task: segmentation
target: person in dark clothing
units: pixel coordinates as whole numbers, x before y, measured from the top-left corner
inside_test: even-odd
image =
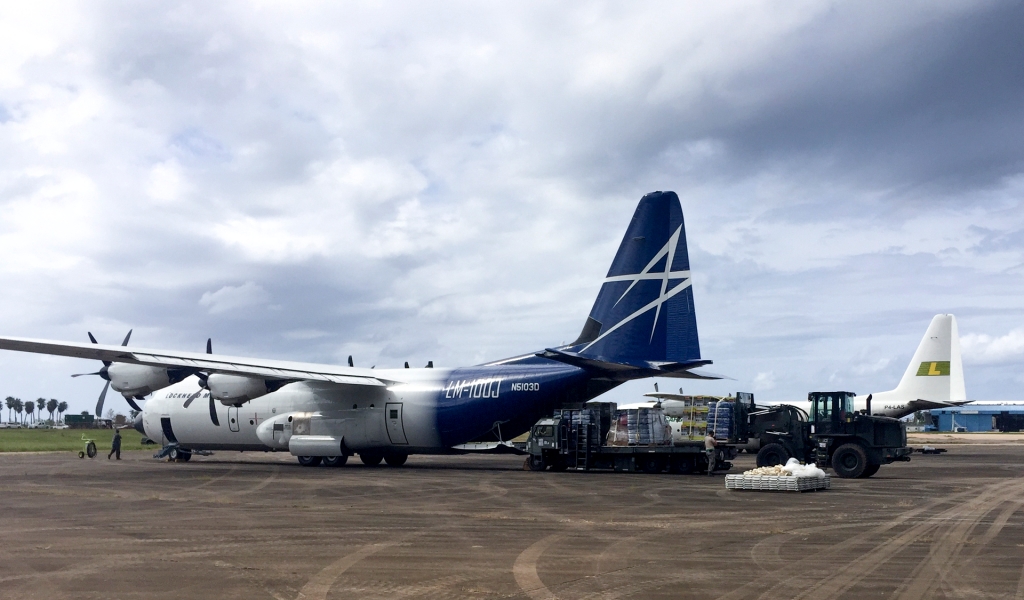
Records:
[[[109,460],[112,455],[116,454],[116,460],[120,460],[121,442],[121,436],[119,430],[115,429],[115,433],[112,440],[111,452],[107,455]]]

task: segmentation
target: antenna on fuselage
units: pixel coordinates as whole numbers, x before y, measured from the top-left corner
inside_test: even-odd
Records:
[[[353,355],[349,355],[348,358],[348,366],[350,367],[354,367]]]
[[[425,369],[426,368],[434,368],[434,365],[432,360],[430,360],[426,365]]]

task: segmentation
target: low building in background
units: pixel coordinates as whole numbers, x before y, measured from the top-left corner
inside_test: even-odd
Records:
[[[934,409],[930,411],[937,430],[947,432],[987,432],[991,431],[1014,432],[1024,431],[1024,405],[1018,404],[973,404],[952,408]]]

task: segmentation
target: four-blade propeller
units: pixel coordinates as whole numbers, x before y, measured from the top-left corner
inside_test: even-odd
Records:
[[[102,411],[106,395],[110,385],[109,368],[112,363],[109,361],[102,361],[103,366],[99,371],[92,373],[73,374],[72,377],[76,377],[88,375],[97,375],[106,381],[106,382],[99,396],[95,411],[97,417],[102,416]],[[136,402],[130,398],[125,398],[132,408],[137,411],[142,411]],[[122,343],[121,346],[127,346],[129,340],[133,330],[129,330]],[[99,344],[91,332],[87,332],[90,340],[93,344]]]
[[[183,408],[188,408],[195,399],[205,390],[209,389],[207,384],[208,374],[201,372],[196,372],[195,374],[199,381],[200,389],[196,392],[188,397],[183,404]],[[220,425],[216,410],[215,399],[211,393],[209,400],[209,409],[211,421],[214,425],[219,427]],[[212,338],[208,338],[206,348],[206,354],[212,354]]]

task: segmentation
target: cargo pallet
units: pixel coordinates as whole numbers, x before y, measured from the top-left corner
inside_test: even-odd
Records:
[[[784,491],[801,492],[831,489],[831,478],[827,475],[823,477],[811,476],[795,476],[726,474],[725,483],[726,489],[739,490],[766,491]]]

